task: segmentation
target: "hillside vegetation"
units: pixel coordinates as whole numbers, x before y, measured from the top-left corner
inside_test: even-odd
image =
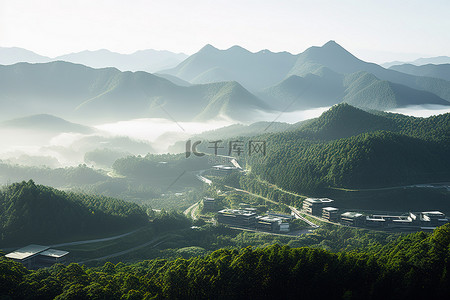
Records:
[[[19,264],[4,259],[0,260],[1,292],[12,299],[36,298],[45,299],[233,299],[268,299],[281,298],[286,299],[302,297],[317,299],[397,299],[444,298],[448,295],[450,283],[449,268],[450,224],[436,229],[431,235],[421,232],[402,237],[380,249],[376,248],[372,250],[335,253],[313,248],[292,248],[276,245],[264,248],[244,248],[240,250],[221,249],[207,255],[173,260],[155,259],[129,265],[107,263],[99,268],[86,268],[73,263],[68,266],[57,265],[45,270],[29,271]]]
[[[0,222],[1,232],[0,241],[2,245],[17,245],[29,243],[53,243],[57,241],[66,241],[70,239],[115,233],[121,231],[138,227],[146,224],[148,219],[146,213],[137,205],[112,198],[75,193],[67,193],[48,187],[36,184],[31,180],[27,182],[15,183],[5,187],[0,191]]]
[[[428,118],[417,118],[379,112],[369,113],[345,104],[341,104],[333,107],[318,118],[304,123],[294,130],[263,136],[269,146],[265,157],[248,157],[248,161],[252,167],[252,172],[266,180],[288,190],[300,193],[316,191],[326,187],[347,187],[360,188],[393,186],[406,184],[450,181],[450,173],[450,113]]]

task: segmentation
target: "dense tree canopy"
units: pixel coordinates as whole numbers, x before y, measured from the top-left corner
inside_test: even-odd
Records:
[[[1,244],[40,243],[51,242],[68,239],[75,236],[86,236],[98,234],[111,233],[146,224],[148,215],[137,205],[112,198],[76,193],[67,193],[48,187],[36,184],[31,180],[27,182],[15,183],[5,187],[0,191],[0,223],[1,233],[0,240]]]
[[[285,189],[299,193],[317,191],[325,187],[382,187],[416,183],[443,182],[450,180],[450,117],[450,113],[428,118],[417,118],[400,115],[377,112],[373,114],[357,109],[346,104],[333,107],[319,118],[303,124],[295,130],[263,136],[267,144],[267,155],[263,157],[246,157],[254,174]]]
[[[187,259],[165,260],[161,259],[149,260],[130,265],[109,263],[97,268],[87,268],[73,263],[67,266],[56,265],[51,268],[34,271],[27,270],[19,264],[5,259],[0,259],[0,294],[13,299],[135,299],[165,298],[176,299],[237,299],[248,298],[268,299],[279,298],[286,299],[303,297],[314,299],[400,299],[444,297],[449,294],[450,278],[447,271],[450,267],[450,225],[445,225],[435,230],[433,234],[417,233],[403,237],[381,248],[375,248],[362,252],[343,252],[336,254],[313,248],[291,248],[277,245],[255,249],[248,247],[237,250],[220,249],[208,255],[194,257]],[[185,251],[201,251],[197,248]]]

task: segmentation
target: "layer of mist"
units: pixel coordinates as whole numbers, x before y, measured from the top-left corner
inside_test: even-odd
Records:
[[[39,166],[58,167],[73,166],[84,163],[93,164],[91,160],[85,157],[90,153],[106,153],[110,156],[117,157],[132,155],[138,155],[170,153],[176,143],[202,133],[240,123],[230,119],[220,118],[216,120],[204,122],[177,122],[173,120],[158,118],[144,118],[110,123],[105,123],[92,126],[92,132],[86,133],[61,132],[35,129],[0,128],[0,159],[4,162],[29,166]],[[312,109],[289,112],[280,112],[274,113],[258,112],[258,120],[268,122],[283,122],[292,124],[319,116],[330,107],[321,107]],[[426,117],[450,112],[450,107],[435,105],[421,105],[419,106],[410,106],[393,110],[391,112],[420,117]],[[103,165],[97,167],[112,167]]]
[[[403,108],[399,108],[388,111],[389,112],[398,113],[411,116],[418,117],[429,117],[434,115],[438,115],[448,113],[450,112],[450,107],[448,106],[434,105],[415,105],[413,106],[408,106]]]

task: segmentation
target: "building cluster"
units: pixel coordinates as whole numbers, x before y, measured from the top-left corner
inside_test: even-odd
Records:
[[[361,213],[352,211],[348,211],[341,213],[338,208],[330,206],[333,200],[326,198],[306,198],[303,203],[303,210],[309,214],[321,217],[332,222],[338,222],[344,225],[360,227],[390,229],[411,230],[422,230],[433,229],[446,223],[448,223],[448,219],[443,212],[436,211],[416,212],[411,212],[400,215],[378,214],[365,215]]]
[[[21,263],[27,268],[32,269],[42,267],[48,267],[56,263],[65,263],[67,255],[69,254],[69,252],[60,250],[52,249],[46,246],[32,244],[25,247],[16,250],[16,251],[6,254],[5,257]]]
[[[218,211],[217,217],[218,223],[225,224],[234,227],[238,227],[258,230],[272,232],[289,232],[289,224],[288,220],[291,219],[291,215],[274,214],[270,213],[265,216],[261,216],[256,213],[256,209],[248,207],[249,208],[233,209],[225,209]]]

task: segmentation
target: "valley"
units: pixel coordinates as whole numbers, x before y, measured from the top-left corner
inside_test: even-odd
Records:
[[[434,289],[433,295],[444,294],[448,286],[448,239],[450,208],[450,81],[448,64],[393,63],[388,66],[366,62],[332,40],[296,54],[266,50],[253,52],[237,45],[221,50],[209,44],[191,55],[150,49],[123,55],[109,50],[85,51],[52,57],[17,48],[0,48],[0,254],[0,298],[4,299],[69,297],[114,299],[187,298],[258,298],[267,295],[291,298],[301,292],[292,286],[331,284],[331,289],[302,289],[311,298],[377,299],[387,288],[400,298]],[[286,283],[292,290],[280,290]]]

